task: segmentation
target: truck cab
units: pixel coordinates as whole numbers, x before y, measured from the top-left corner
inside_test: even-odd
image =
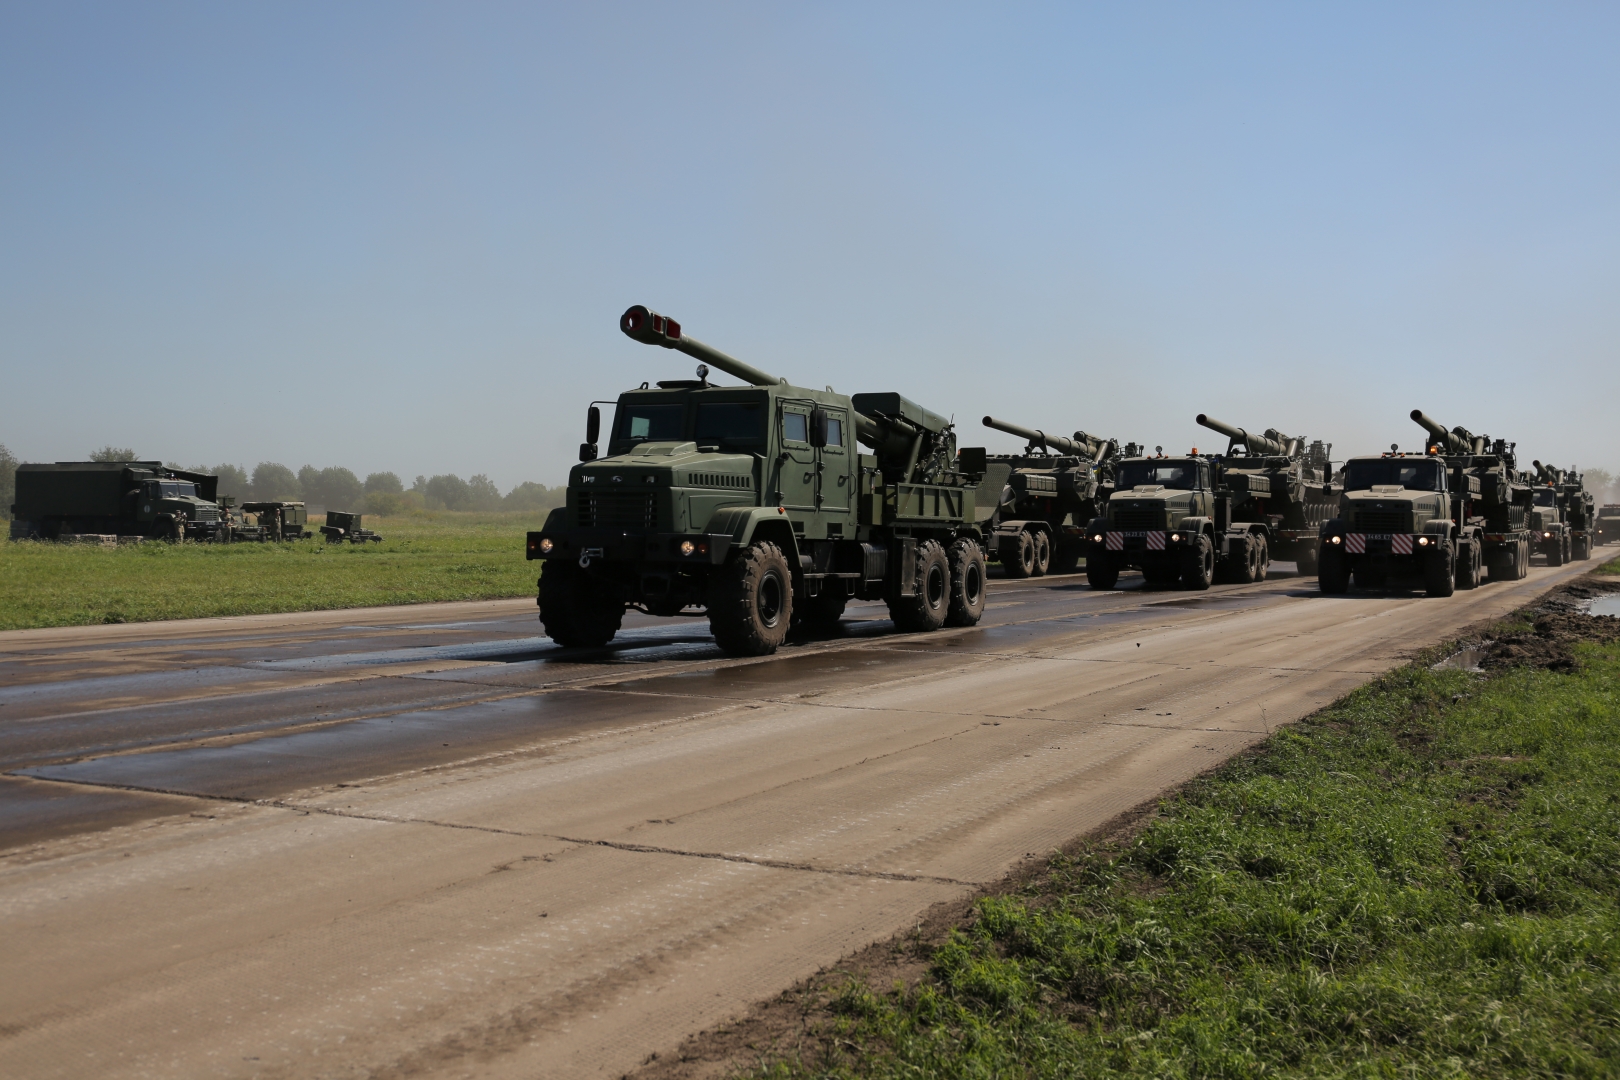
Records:
[[[180,531],[172,537],[203,535],[212,536],[221,526],[218,504],[201,497],[197,484],[188,480],[173,478],[144,479],[131,494],[134,504],[134,519],[153,530],[153,535],[165,535],[165,529]]]
[[[1532,535],[1532,544],[1535,554],[1544,555],[1549,566],[1560,566],[1572,557],[1571,543],[1572,539],[1569,523],[1564,519],[1564,501],[1556,488],[1550,485],[1538,485],[1531,490],[1533,500],[1527,523]]]
[[[1479,525],[1468,520],[1467,501],[1480,493],[1478,480],[1459,467],[1453,469],[1445,458],[1430,454],[1406,454],[1393,451],[1384,455],[1351,458],[1345,463],[1338,515],[1321,526],[1319,580],[1323,593],[1343,592],[1352,576],[1359,586],[1380,587],[1391,577],[1421,576],[1430,595],[1449,595],[1457,587],[1471,588],[1479,582]]]

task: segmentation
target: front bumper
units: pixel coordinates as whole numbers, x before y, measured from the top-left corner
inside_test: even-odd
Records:
[[[728,534],[650,533],[607,529],[576,529],[564,531],[540,531],[527,533],[526,559],[568,559],[586,565],[596,561],[624,563],[657,563],[674,565],[717,566],[725,562],[733,538]],[[690,551],[683,551],[683,545],[688,545]]]

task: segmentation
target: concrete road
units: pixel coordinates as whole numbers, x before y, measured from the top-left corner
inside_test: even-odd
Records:
[[[961,895],[1262,739],[1464,624],[1506,613],[1591,561],[1433,601],[1414,593],[1327,598],[1295,576],[1201,593],[1143,590],[1134,574],[1116,592],[1092,593],[1080,577],[993,583],[989,617],[975,630],[896,636],[877,606],[855,605],[837,637],[797,643],[765,661],[730,661],[715,651],[702,622],[635,620],[607,651],[560,651],[539,635],[531,600],[0,634],[0,1074],[17,1077],[616,1076],[859,947],[906,927],[933,902]]]

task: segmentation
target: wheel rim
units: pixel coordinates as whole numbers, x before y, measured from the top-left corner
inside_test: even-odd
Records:
[[[930,566],[926,581],[926,599],[930,608],[938,608],[944,602],[946,591],[944,582],[945,576],[943,569],[936,564]]]
[[[758,593],[758,612],[762,623],[767,627],[775,627],[780,617],[782,609],[784,592],[780,578],[774,572],[764,576],[761,581]]]

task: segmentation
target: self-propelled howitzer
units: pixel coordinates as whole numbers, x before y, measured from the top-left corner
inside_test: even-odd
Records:
[[[847,395],[795,386],[684,334],[678,322],[637,305],[621,316],[620,329],[635,341],[675,349],[702,361],[695,380],[666,380],[619,395],[605,453],[599,458],[600,412],[591,406],[580,463],[570,473],[568,499],[528,541],[528,557],[546,560],[539,586],[540,615],[548,634],[562,645],[598,647],[614,637],[627,606],[659,616],[706,610],[717,644],[733,654],[758,655],[775,651],[793,624],[835,626],[849,598],[883,599],[900,630],[924,630],[976,622],[984,607],[984,561],[971,520],[979,476],[959,469],[952,423],[894,393]],[[744,387],[710,384],[710,367],[744,380]],[[857,439],[875,452],[860,453]]]
[[[1532,538],[1528,528],[1532,492],[1515,469],[1513,444],[1476,435],[1461,427],[1448,429],[1416,408],[1409,415],[1427,434],[1424,453],[1390,453],[1347,460],[1337,516],[1323,525],[1318,583],[1325,594],[1345,592],[1353,578],[1358,588],[1380,588],[1389,577],[1421,577],[1428,595],[1440,597],[1477,586],[1487,565],[1492,580],[1522,578],[1528,570]]]
[[[1119,455],[1116,441],[1092,437],[1080,430],[1066,438],[985,415],[982,425],[1026,439],[1024,454],[984,456],[982,496],[976,505],[982,545],[987,553],[998,559],[1009,577],[1041,576],[1050,571],[1072,573],[1085,551],[1085,528],[1113,487],[1112,460]]]
[[[1331,444],[1286,435],[1273,427],[1260,436],[1200,413],[1195,422],[1228,437],[1229,444],[1217,467],[1217,490],[1228,492],[1229,525],[1251,524],[1249,545],[1258,545],[1258,577],[1263,578],[1270,558],[1294,561],[1302,574],[1316,574],[1321,524],[1333,516],[1340,490],[1332,483]],[[1242,580],[1251,576],[1239,559],[1228,559],[1225,565]]]

